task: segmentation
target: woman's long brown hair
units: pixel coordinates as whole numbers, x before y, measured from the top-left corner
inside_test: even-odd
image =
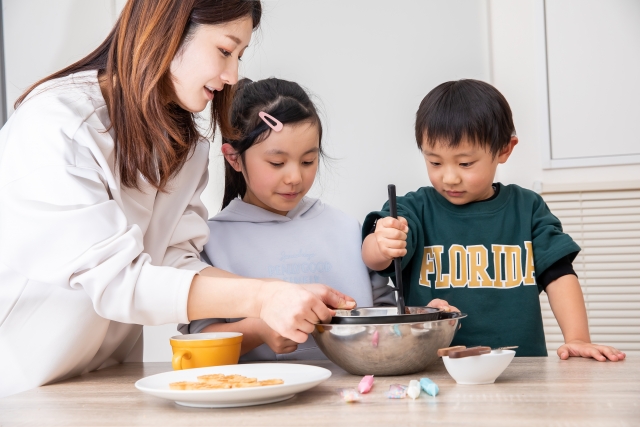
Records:
[[[87,70],[97,70],[100,77],[108,83],[103,88],[115,137],[116,159],[122,185],[138,189],[138,172],[158,190],[163,190],[172,177],[178,173],[201,138],[193,114],[174,103],[174,92],[169,68],[172,60],[199,25],[214,25],[233,21],[247,16],[252,18],[254,30],[259,24],[261,16],[261,1],[231,0],[129,0],[111,32],[99,47],[81,60],[37,82],[18,98],[15,104],[16,109],[35,88],[45,82]],[[225,84],[224,89],[215,95],[211,108],[212,131],[219,128],[223,136],[234,134],[228,118],[232,98],[231,87]]]

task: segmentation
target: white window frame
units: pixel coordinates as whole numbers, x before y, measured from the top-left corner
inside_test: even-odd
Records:
[[[557,159],[552,159],[549,96],[547,51],[546,16],[545,8],[547,0],[536,0],[535,9],[536,47],[537,81],[539,113],[542,143],[542,169],[576,168],[580,167],[640,164],[640,154],[581,157]]]

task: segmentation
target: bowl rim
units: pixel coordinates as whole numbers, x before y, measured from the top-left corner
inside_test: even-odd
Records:
[[[378,315],[351,315],[345,316],[337,315],[332,317],[330,324],[355,324],[366,325],[374,323],[377,324],[417,323],[438,320],[440,313],[444,311],[440,308],[424,306],[406,307],[408,309],[412,308],[424,311],[421,313],[397,314],[387,314],[391,311],[395,311],[396,307],[390,306],[381,306],[379,307],[358,307],[351,310],[340,310],[337,312],[345,311],[350,313],[356,311],[373,311],[373,312],[386,310],[386,314]],[[398,322],[399,318],[403,318],[402,322]]]
[[[222,332],[210,332],[189,334],[172,336],[170,340],[176,341],[182,343],[191,343],[205,341],[216,341],[225,340],[233,338],[243,337],[243,334],[239,332],[231,332],[226,331]]]
[[[398,322],[363,323],[319,323],[315,326],[331,327],[338,326],[344,327],[353,326],[385,326],[394,325],[417,324],[431,323],[462,319],[468,317],[467,313],[455,312],[444,312],[442,311],[438,313],[439,318],[435,320],[412,321]],[[361,319],[376,319],[390,316],[371,316],[369,317],[361,317]],[[404,315],[407,316],[421,316],[419,315]]]

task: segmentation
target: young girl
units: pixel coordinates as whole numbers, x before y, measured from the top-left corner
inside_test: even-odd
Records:
[[[222,148],[226,171],[223,210],[208,222],[212,237],[203,251],[213,266],[242,276],[279,279],[296,283],[323,283],[352,296],[359,306],[395,305],[394,291],[382,277],[370,273],[361,258],[360,226],[356,220],[317,199],[305,197],[313,184],[322,154],[322,125],[316,110],[307,93],[296,83],[274,78],[253,82],[247,79],[239,81],[231,111],[232,123],[239,132],[237,139],[224,139]],[[243,361],[255,360],[310,359],[324,358],[311,337],[301,346],[279,335],[259,319],[208,319],[195,321],[181,327],[181,331],[188,333],[223,331],[235,331],[244,333],[242,347]]]

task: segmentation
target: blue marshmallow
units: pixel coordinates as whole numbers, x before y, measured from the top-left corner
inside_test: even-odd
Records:
[[[419,383],[421,387],[428,395],[435,396],[439,393],[439,387],[433,381],[428,378],[421,378]]]

